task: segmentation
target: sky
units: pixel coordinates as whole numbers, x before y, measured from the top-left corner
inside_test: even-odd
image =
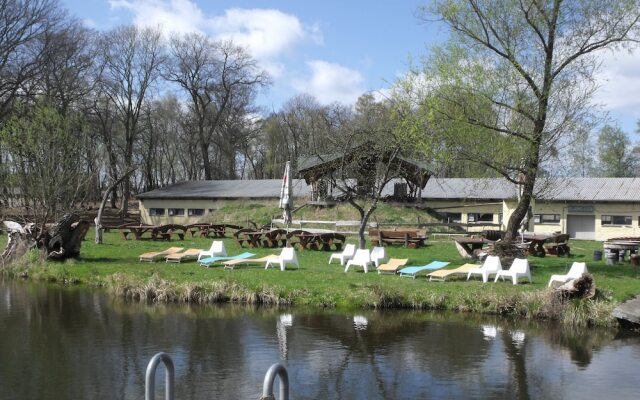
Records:
[[[411,63],[418,64],[432,46],[446,39],[446,30],[436,22],[423,23],[416,16],[417,8],[425,1],[411,0],[272,0],[207,0],[61,0],[71,13],[95,30],[107,30],[120,25],[161,26],[165,32],[201,32],[216,38],[231,38],[237,43],[247,47],[252,55],[271,76],[272,85],[260,95],[258,101],[266,111],[278,110],[284,102],[299,93],[309,93],[325,105],[335,101],[350,105],[364,92],[380,93],[406,72]],[[637,140],[640,136],[634,134],[640,116],[640,50],[634,52],[602,53],[602,67],[596,78],[600,87],[593,100],[609,115],[612,124],[619,126]]]

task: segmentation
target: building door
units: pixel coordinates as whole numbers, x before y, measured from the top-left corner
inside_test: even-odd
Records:
[[[595,240],[595,215],[567,215],[567,231],[570,235],[570,237],[576,239]]]

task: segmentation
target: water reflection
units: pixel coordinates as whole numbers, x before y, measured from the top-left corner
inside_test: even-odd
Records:
[[[547,323],[528,323],[455,314],[451,315],[414,312],[363,312],[353,315],[324,311],[284,310],[228,306],[222,307],[130,304],[114,300],[99,292],[0,282],[0,383],[0,399],[83,399],[142,398],[146,363],[158,351],[168,351],[176,364],[177,398],[210,399],[258,398],[264,373],[273,362],[282,361],[290,372],[293,399],[505,398],[590,398],[598,396],[632,398],[640,395],[635,383],[636,367],[640,361],[640,341],[634,336],[615,341],[611,331],[562,329]],[[158,373],[158,385],[162,385],[162,373]]]

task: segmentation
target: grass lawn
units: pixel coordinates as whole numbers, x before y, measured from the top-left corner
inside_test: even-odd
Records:
[[[177,246],[188,248],[209,248],[212,239],[186,237],[184,241],[163,242],[122,240],[117,232],[105,233],[103,246],[94,244],[92,230],[83,244],[81,258],[64,262],[39,262],[35,253],[29,256],[33,263],[6,270],[5,274],[26,275],[36,280],[102,286],[121,296],[150,301],[187,301],[196,302],[237,301],[272,304],[287,304],[345,308],[384,307],[436,309],[519,315],[527,317],[544,315],[545,299],[549,297],[546,287],[551,274],[565,273],[573,261],[585,261],[594,277],[597,286],[604,294],[604,299],[593,303],[577,302],[565,318],[572,319],[586,318],[591,322],[607,324],[610,319],[608,312],[618,303],[640,292],[640,270],[627,263],[611,266],[592,261],[593,250],[602,250],[602,243],[593,241],[570,241],[572,257],[529,258],[532,267],[533,283],[514,286],[508,281],[484,284],[478,279],[471,281],[456,279],[446,282],[429,282],[424,274],[415,279],[372,273],[365,274],[357,268],[345,273],[339,263],[327,264],[330,253],[318,251],[298,251],[301,268],[281,271],[277,268],[266,270],[257,265],[225,270],[220,266],[205,268],[192,261],[179,264],[161,262],[151,263],[137,262],[141,253]],[[396,258],[410,258],[409,265],[422,265],[434,260],[450,261],[449,269],[469,262],[460,257],[451,241],[428,241],[428,245],[422,249],[387,248],[387,255]],[[258,257],[279,252],[279,249],[252,249],[240,248],[231,237],[224,240],[228,254],[232,255],[245,251],[256,253]],[[4,248],[7,236],[0,236],[0,246]]]

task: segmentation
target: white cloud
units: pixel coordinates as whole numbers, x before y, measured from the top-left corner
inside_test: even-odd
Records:
[[[600,87],[596,93],[594,100],[597,104],[601,104],[608,110],[632,114],[636,117],[640,117],[640,67],[640,50],[638,49],[630,53],[626,51],[619,51],[615,53],[609,52],[603,52],[601,56],[604,57],[600,72],[596,76],[596,80]]]
[[[205,19],[201,10],[196,4],[189,0],[110,0],[109,3],[113,9],[123,9],[131,12],[134,16],[133,23],[139,26],[150,27],[154,27],[159,26],[166,33],[175,33],[202,32],[200,28],[204,23]]]
[[[224,16],[214,17],[208,21],[208,26],[213,32],[216,37],[233,39],[235,43],[249,48],[254,57],[258,59],[268,59],[285,53],[299,43],[310,40],[316,43],[321,43],[321,38],[318,33],[317,27],[306,28],[296,16],[284,13],[278,10],[270,9],[235,9],[226,10]]]
[[[297,79],[293,81],[293,86],[297,91],[309,93],[317,98],[320,103],[327,104],[333,102],[339,102],[345,104],[351,104],[355,102],[359,96],[365,92],[363,75],[358,71],[337,64],[319,60],[314,60],[306,62],[311,71],[311,76],[308,80]]]

